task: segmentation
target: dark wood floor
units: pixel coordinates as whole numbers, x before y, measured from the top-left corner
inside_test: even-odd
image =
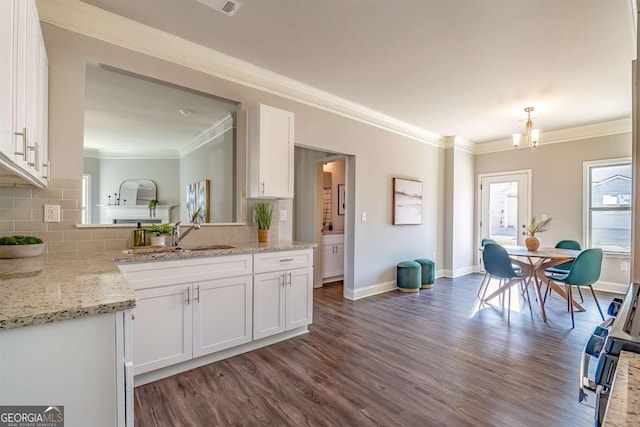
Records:
[[[543,323],[534,307],[533,317],[527,309],[512,311],[510,325],[506,321],[506,311],[495,303],[478,308],[475,296],[481,275],[471,275],[456,279],[438,279],[433,289],[415,294],[387,293],[354,302],[343,299],[341,285],[326,286],[314,292],[314,323],[309,334],[143,386],[135,389],[135,420],[137,426],[274,426],[278,425],[369,426],[592,426],[592,409],[577,402],[578,364],[583,345],[599,320],[592,298],[585,295],[586,312],[576,314],[576,327],[572,330],[565,304],[557,295],[547,302],[548,324]],[[607,306],[611,296],[601,296],[601,304]]]

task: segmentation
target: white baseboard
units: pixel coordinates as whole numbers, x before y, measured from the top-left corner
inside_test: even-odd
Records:
[[[619,283],[602,281],[598,281],[597,283],[593,285],[594,290],[607,292],[619,294],[626,294],[629,287],[629,283]]]
[[[149,372],[134,376],[134,386],[136,387],[165,378],[219,361],[231,357],[260,348],[304,334],[309,332],[307,326],[304,326],[269,337],[264,338],[204,356],[193,359],[174,365],[162,368]]]
[[[352,289],[344,288],[344,298],[351,300],[356,300],[394,290],[397,288],[396,281],[390,281],[386,282],[380,283],[374,285],[362,288]]]
[[[463,276],[477,271],[477,267],[474,265],[470,266],[469,266],[453,270],[447,269],[443,269],[442,271],[442,275],[441,277],[451,278],[455,278]]]

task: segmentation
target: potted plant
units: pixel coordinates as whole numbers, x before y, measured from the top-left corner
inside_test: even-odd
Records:
[[[258,242],[268,242],[268,235],[271,223],[273,210],[272,206],[266,202],[258,202],[254,204],[252,209],[253,211],[254,220],[258,226]]]
[[[155,224],[146,228],[146,229],[151,235],[151,246],[166,246],[166,236],[171,236],[174,232],[175,228],[174,224],[164,223],[162,224]]]
[[[24,236],[16,235],[14,236],[6,236],[0,237],[0,258],[21,258],[39,256],[44,250],[44,244],[41,239],[33,236]]]
[[[546,227],[552,219],[548,218],[539,221],[534,217],[532,217],[529,226],[527,227],[527,231],[530,236],[526,238],[525,243],[526,246],[529,251],[537,251],[540,246],[540,241],[538,237],[535,237],[536,233],[540,233],[546,231]]]
[[[159,204],[159,200],[153,199],[149,201],[149,208],[150,218],[155,218],[156,210],[157,205]]]

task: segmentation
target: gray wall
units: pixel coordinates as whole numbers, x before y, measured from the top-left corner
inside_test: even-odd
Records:
[[[475,169],[477,174],[525,169],[532,169],[532,215],[538,217],[545,214],[552,218],[548,231],[537,235],[541,240],[543,246],[553,246],[558,240],[565,239],[577,240],[583,244],[583,162],[597,160],[630,157],[632,152],[631,133],[621,134],[554,144],[541,145],[534,152],[526,151],[518,152],[511,150],[479,155],[475,156]],[[629,271],[620,270],[622,261],[629,260],[609,257],[603,264],[602,281],[623,284],[629,282]]]
[[[346,273],[356,289],[395,281],[395,266],[398,261],[431,255],[442,247],[439,217],[442,211],[439,203],[441,199],[442,149],[353,120],[284,98],[121,48],[49,25],[42,24],[49,59],[50,73],[50,150],[55,178],[79,178],[82,172],[82,152],[83,134],[85,63],[88,59],[243,103],[238,128],[238,164],[243,171],[246,154],[246,110],[257,102],[272,105],[295,113],[295,138],[297,144],[325,151],[338,152],[355,156],[352,183],[355,196],[352,200],[354,241],[353,270]],[[391,226],[392,180],[394,176],[423,180],[425,200],[432,200],[424,205],[423,224],[415,226]],[[292,220],[279,223],[281,236],[292,236]],[[238,192],[246,187],[246,174],[239,173]],[[367,212],[368,218],[366,222],[360,220],[361,212]],[[280,201],[280,208],[291,203]]]
[[[234,214],[233,183],[235,174],[233,132],[227,132],[216,140],[209,143],[184,157],[180,161],[180,180],[179,184],[180,220],[184,222],[190,222],[186,208],[186,188],[189,184],[207,179],[210,179],[210,217],[209,222],[224,223],[234,222]]]

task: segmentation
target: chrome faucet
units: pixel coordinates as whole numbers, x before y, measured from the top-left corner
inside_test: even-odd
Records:
[[[174,250],[181,250],[180,242],[193,230],[197,230],[201,228],[201,224],[195,219],[194,222],[190,225],[188,229],[181,233],[180,226],[181,222],[180,221],[175,224],[175,228],[173,236],[173,240]]]

